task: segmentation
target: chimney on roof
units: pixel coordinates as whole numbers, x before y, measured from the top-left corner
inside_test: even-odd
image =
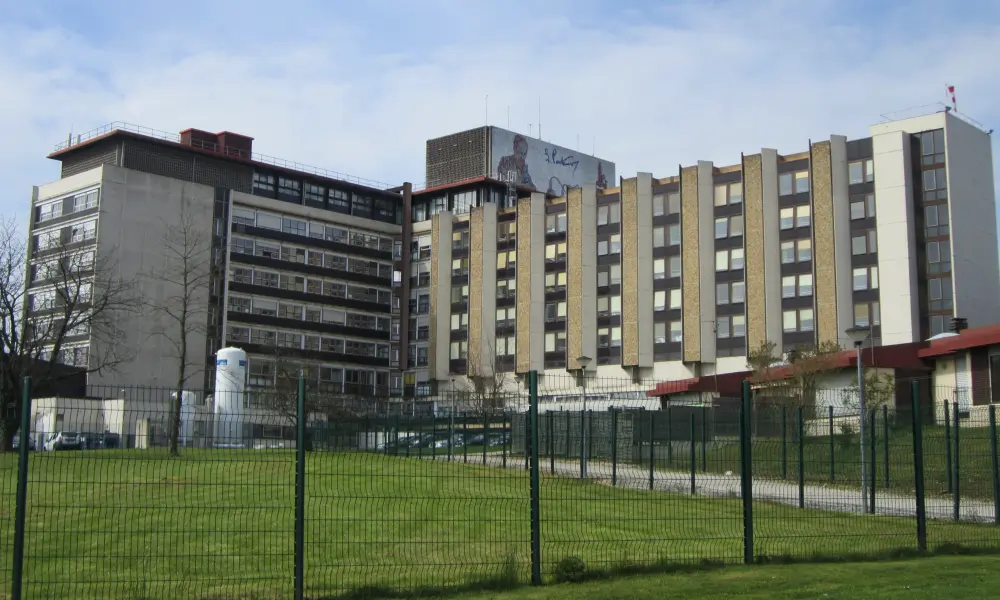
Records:
[[[226,131],[216,133],[190,128],[180,132],[181,144],[221,154],[251,159],[252,154],[252,137],[242,135]]]
[[[951,319],[950,330],[958,335],[962,331],[968,329],[967,318],[956,317]]]

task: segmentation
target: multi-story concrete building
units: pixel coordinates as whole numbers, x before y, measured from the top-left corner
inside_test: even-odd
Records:
[[[785,156],[770,148],[743,155],[739,164],[719,166],[704,160],[662,178],[643,172],[604,189],[589,181],[555,196],[536,191],[520,178],[505,186],[498,177],[453,181],[413,194],[415,280],[422,288],[409,296],[419,309],[409,328],[416,333],[417,381],[455,383],[464,374],[490,373],[493,367],[518,373],[534,370],[550,375],[579,370],[578,357],[590,357],[588,368],[615,381],[668,381],[745,370],[747,350],[771,340],[779,354],[800,346],[827,343],[850,346],[847,328],[867,327],[874,344],[896,344],[924,339],[946,331],[952,317],[964,317],[972,327],[993,323],[1000,312],[1000,284],[990,135],[958,116],[944,111],[872,126],[869,137],[852,141],[838,135],[808,144],[805,151]],[[554,386],[576,384],[564,377],[551,377]]]
[[[385,186],[274,159],[252,152],[252,138],[225,132],[216,134],[190,129],[175,135],[116,124],[68,141],[49,156],[63,163],[60,180],[34,188],[29,259],[32,274],[56,240],[73,244],[108,260],[122,279],[137,281],[144,302],[151,307],[179,296],[179,285],[149,277],[165,260],[164,239],[183,213],[196,226],[195,237],[209,241],[203,251],[210,254],[211,282],[195,293],[192,314],[205,322],[189,334],[189,362],[195,365],[190,387],[212,386],[215,350],[225,345],[238,345],[249,353],[250,384],[263,384],[274,379],[276,364],[286,360],[304,366],[317,389],[375,394],[402,393],[398,362],[399,297],[393,300],[393,247],[399,240],[408,185],[389,191]],[[112,371],[90,374],[90,385],[174,385],[177,360],[170,338],[180,333],[157,321],[155,311],[122,314],[118,326],[132,359]],[[64,350],[65,361],[86,364],[96,342],[82,330]],[[28,293],[30,308],[36,296],[47,294],[47,281],[32,279]]]
[[[739,164],[719,166],[703,160],[660,177],[646,172],[615,181],[615,164],[497,128],[480,128],[427,142],[427,186],[413,193],[409,184],[391,188],[274,160],[252,152],[250,137],[187,130],[178,136],[142,135],[119,128],[72,143],[51,155],[63,162],[63,179],[35,189],[34,237],[52,228],[77,227],[77,216],[41,219],[50,203],[83,196],[80,222],[91,222],[99,252],[116,252],[127,275],[157,259],[155,219],[168,220],[182,200],[203,215],[217,253],[217,279],[204,298],[212,308],[203,345],[206,361],[222,343],[244,347],[251,355],[251,382],[266,382],[274,348],[290,350],[316,369],[311,375],[322,388],[427,393],[469,388],[469,378],[536,370],[550,376],[580,371],[579,357],[591,357],[587,369],[616,380],[666,381],[745,370],[747,350],[771,340],[780,354],[799,346],[828,342],[848,345],[847,328],[868,327],[874,344],[915,342],[945,331],[952,317],[964,317],[971,328],[992,323],[1000,312],[1000,284],[990,135],[958,116],[944,111],[872,126],[869,137],[852,141],[838,135],[805,144],[805,151],[783,155],[770,148],[745,154]],[[162,360],[163,350],[142,336],[141,318],[129,327],[139,350],[126,380],[149,383],[150,365]],[[542,377],[543,388],[576,387],[571,377]]]

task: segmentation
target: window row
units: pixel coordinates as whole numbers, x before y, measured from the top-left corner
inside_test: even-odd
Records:
[[[252,226],[274,230],[294,235],[319,239],[388,252],[393,250],[393,238],[322,223],[272,213],[234,206],[231,214],[233,225]]]
[[[680,309],[682,305],[682,294],[680,289],[673,289],[669,290],[662,290],[654,291],[654,296],[653,311],[662,311],[668,309]]]
[[[681,268],[682,262],[680,256],[672,256],[667,258],[654,259],[653,263],[654,279],[663,279],[668,277],[673,278],[681,276]]]
[[[394,198],[373,197],[369,195],[344,190],[332,187],[328,189],[324,186],[306,182],[304,186],[302,181],[282,176],[275,176],[267,173],[255,172],[253,176],[253,192],[257,195],[274,197],[276,191],[279,198],[298,202],[301,198],[311,205],[318,204],[336,212],[392,223],[396,222],[397,210],[400,201]]]
[[[93,250],[79,252],[53,260],[46,260],[35,262],[30,269],[30,278],[32,282],[51,279],[66,280],[74,280],[77,273],[85,272],[94,268],[95,254]]]
[[[745,264],[743,248],[731,248],[733,249],[720,250],[716,251],[716,258],[715,263],[717,272],[732,271],[743,269]]]
[[[716,185],[714,189],[714,206],[718,207],[722,206],[738,204],[742,203],[743,199],[743,187],[742,182],[733,182],[735,183],[722,184]]]
[[[779,175],[778,190],[780,196],[808,192],[810,187],[809,171],[800,171],[796,172],[783,173]]]
[[[35,290],[28,296],[28,309],[32,312],[55,309],[53,308],[67,309],[76,313],[84,305],[90,302],[92,293],[92,283],[71,281],[65,286]]]
[[[612,204],[601,205],[597,207],[597,226],[612,224],[616,224],[620,222],[620,203],[614,203]]]
[[[812,260],[812,256],[811,239],[807,238],[802,239],[783,241],[780,246],[780,254],[782,264],[789,264],[797,262],[806,262]]]
[[[877,252],[877,234],[875,229],[852,236],[852,255],[856,256],[869,254],[873,254]]]
[[[80,367],[89,367],[89,345],[81,345],[79,346],[64,346],[58,352],[54,362],[58,364],[69,365]],[[53,347],[48,347],[39,351],[39,362],[48,362],[52,355]]]
[[[854,323],[856,327],[872,327],[880,325],[880,308],[878,300],[870,302],[862,302],[854,304]]]
[[[265,270],[237,267],[231,267],[229,280],[232,282],[313,294],[346,299],[390,305],[392,300],[392,295],[390,291],[372,287],[360,286],[315,278],[309,278],[292,274],[274,272]]]
[[[265,298],[230,295],[228,301],[228,310],[234,312],[282,318],[294,320],[301,320],[307,323],[322,323],[382,331],[388,331],[390,327],[390,317],[373,316],[340,309],[298,304],[291,302],[274,300]]]
[[[567,231],[567,213],[560,213],[558,214],[550,214],[546,216],[546,233],[562,233]]]
[[[96,238],[97,220],[93,219],[68,226],[63,228],[59,228],[41,232],[33,235],[33,250],[40,251],[59,247],[65,244],[72,244]]]
[[[798,227],[805,227],[811,225],[811,209],[809,205],[801,205],[793,207],[785,207],[780,210],[780,217],[779,226],[781,230],[786,230]]]
[[[621,251],[621,234],[611,234],[608,240],[599,240],[597,243],[597,255],[602,256],[612,254],[619,254]]]
[[[226,342],[241,344],[255,344],[264,346],[296,350],[319,351],[355,356],[388,359],[390,355],[390,344],[340,338],[294,331],[284,331],[255,326],[235,325],[227,325]]]
[[[668,323],[660,322],[654,322],[654,344],[669,343],[677,343],[682,342],[682,321],[672,321]]]
[[[608,327],[598,328],[597,335],[598,348],[621,347],[621,327],[616,326],[614,327]]]
[[[427,220],[442,212],[448,211],[448,197],[445,195],[433,198],[425,202],[417,203],[413,203],[412,210],[411,221],[415,223]]]
[[[546,245],[545,250],[545,262],[558,262],[565,261],[567,256],[567,242],[560,242]]]
[[[813,274],[801,274],[782,277],[782,298],[809,297],[813,295]]]
[[[874,163],[873,159],[864,159],[866,160],[852,161],[848,165],[849,184],[855,184],[866,183],[874,181]]]
[[[667,194],[660,194],[654,195],[652,199],[653,209],[653,217],[657,216],[679,214],[681,210],[680,196],[680,192],[672,192]]]
[[[724,239],[730,237],[742,236],[744,232],[743,229],[743,215],[735,215],[735,216],[715,218],[715,239]]]
[[[652,228],[653,247],[676,246],[681,244],[681,228],[679,224],[673,224],[661,227],[656,227]]]
[[[97,207],[99,202],[99,189],[92,189],[54,200],[46,201],[37,205],[36,208],[35,220],[36,224],[41,223],[65,215],[79,212]],[[71,202],[66,201],[71,198]]]
[[[378,277],[391,280],[393,270],[392,265],[368,259],[348,256],[276,243],[269,241],[244,238],[234,236],[231,240],[230,247],[232,253],[243,254],[284,261]]]
[[[745,302],[745,282],[741,281],[725,282],[716,284],[716,304],[720,305],[737,304]]]
[[[320,393],[371,392],[389,386],[389,373],[385,371],[349,368],[323,364],[302,363],[288,360],[276,361],[271,358],[251,356],[248,360],[248,385],[254,387],[273,387],[277,380],[297,380],[300,374],[306,379],[307,387],[315,389]],[[248,394],[251,405],[254,401],[254,395],[262,403],[268,400],[256,394]]]
[[[854,291],[873,290],[879,288],[878,266],[854,267],[852,275]]]
[[[787,310],[783,311],[783,332],[809,332],[814,330],[814,312],[812,308],[803,308],[795,310]]]
[[[875,206],[875,196],[872,192],[868,194],[852,195],[850,206],[850,219],[855,220],[870,218],[876,217]]]

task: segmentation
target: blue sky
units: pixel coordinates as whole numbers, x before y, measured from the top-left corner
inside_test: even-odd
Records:
[[[671,2],[576,0],[478,2],[455,0],[368,0],[364,2],[184,0],[167,3],[101,0],[86,2],[0,0],[0,129],[8,143],[1,145],[0,215],[26,218],[30,186],[58,178],[58,165],[44,156],[71,131],[82,132],[116,119],[173,132],[189,127],[234,131],[253,136],[259,152],[382,181],[423,183],[424,140],[485,123],[488,94],[490,123],[511,128],[536,131],[540,97],[544,139],[589,151],[616,162],[622,176],[645,170],[664,177],[702,158],[723,166],[765,146],[790,154],[834,133],[860,138],[885,113],[943,101],[945,82],[957,85],[959,109],[991,128],[1000,123],[1000,2],[914,2],[899,3],[847,1]]]

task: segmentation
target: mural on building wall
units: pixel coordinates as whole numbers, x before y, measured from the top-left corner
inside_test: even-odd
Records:
[[[614,180],[615,164],[511,131],[493,127],[491,133],[492,175],[504,181],[512,180],[517,184],[558,196],[564,195],[567,188],[594,183],[599,190],[607,188],[609,179]]]

